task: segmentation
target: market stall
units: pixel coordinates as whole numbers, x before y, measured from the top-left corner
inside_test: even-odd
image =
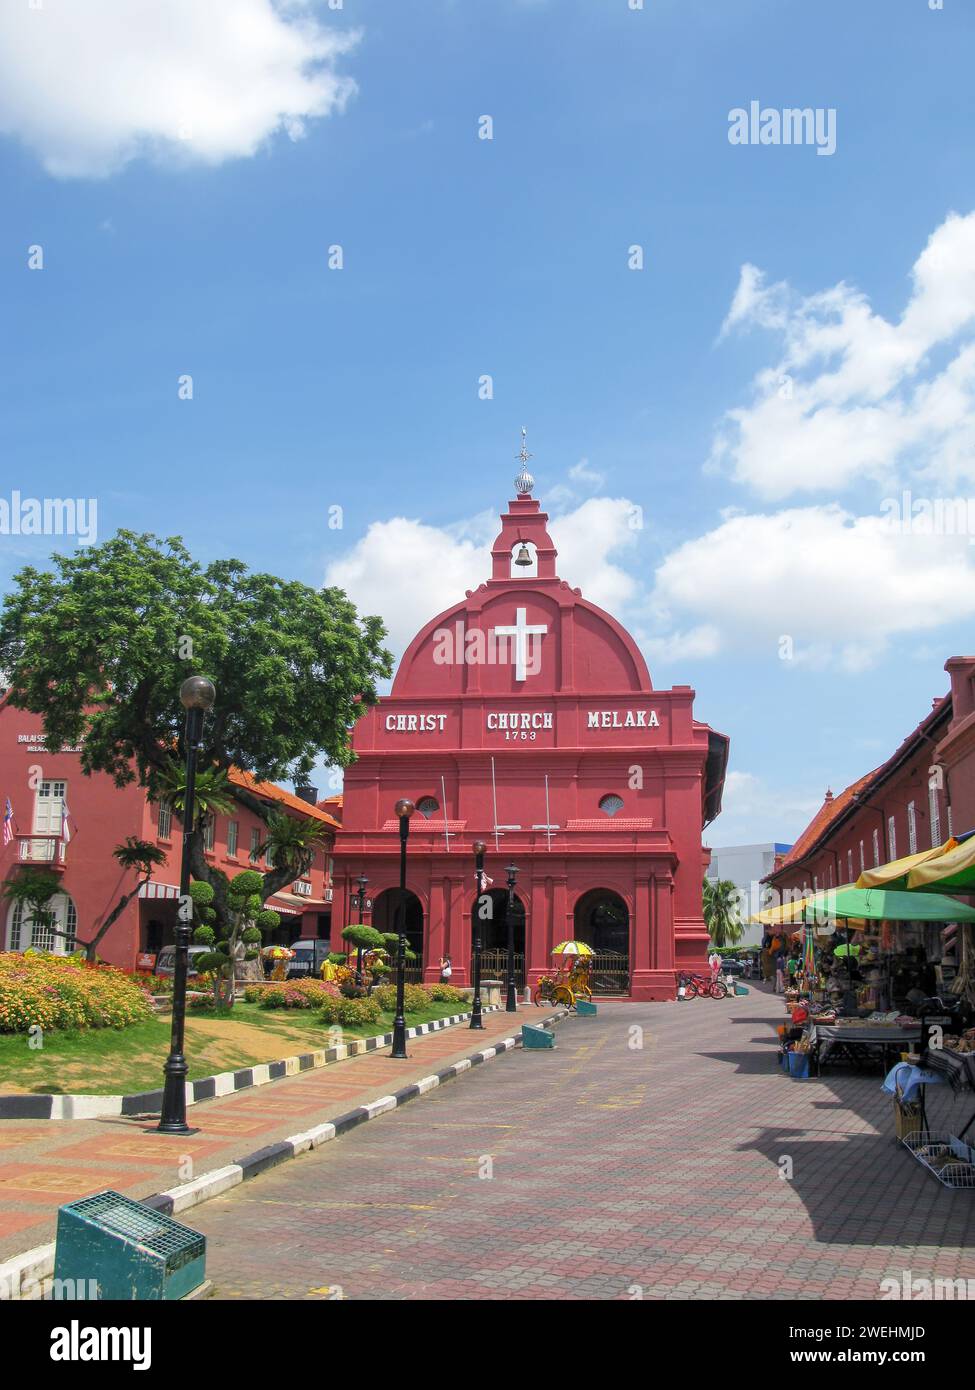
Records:
[[[823,1065],[846,1060],[859,1070],[880,1063],[886,1071],[898,1054],[911,1052],[921,1039],[921,1010],[934,990],[921,988],[905,970],[895,977],[883,968],[883,931],[899,930],[906,922],[918,927],[975,921],[975,910],[953,898],[932,892],[919,893],[881,888],[846,888],[813,895],[802,903],[803,924],[793,929],[801,935],[794,950],[804,961],[794,989],[786,991],[786,1006],[793,1018],[779,1033],[784,1054],[798,1054],[797,1060],[784,1059],[793,1075],[820,1074]],[[887,1008],[875,1008],[882,988],[888,991]],[[917,959],[918,972],[929,968],[929,962]],[[843,934],[834,928],[844,923]]]

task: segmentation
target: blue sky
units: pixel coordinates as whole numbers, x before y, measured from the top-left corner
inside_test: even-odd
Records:
[[[385,613],[398,649],[416,626],[485,575],[494,517],[510,493],[522,423],[527,425],[538,494],[554,515],[561,573],[639,635],[656,685],[693,684],[699,716],[732,736],[731,781],[711,843],[793,839],[823,797],[882,760],[947,687],[944,659],[971,650],[974,551],[965,535],[891,535],[882,528],[883,499],[975,497],[975,191],[971,164],[974,13],[959,0],[933,11],[926,0],[745,0],[741,3],[607,0],[346,0],[341,8],[259,0],[88,0],[82,22],[66,0],[0,11],[0,272],[3,495],[97,497],[100,539],[121,526],[183,536],[200,560],[225,555],[311,583],[343,582],[363,609]],[[729,144],[729,111],[750,106],[834,110],[837,147]],[[51,538],[0,536],[0,582],[50,554]],[[27,270],[28,246],[43,247],[43,270]],[[643,247],[644,269],[628,269],[630,246]],[[181,375],[193,376],[193,400],[178,399]],[[492,116],[493,140],[477,138],[481,116]],[[478,399],[481,375],[493,378],[493,399]],[[343,269],[327,267],[332,245],[342,246]],[[628,527],[632,505],[643,508],[643,530]]]

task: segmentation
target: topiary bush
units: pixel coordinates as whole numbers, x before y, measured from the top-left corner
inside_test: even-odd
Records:
[[[358,950],[373,949],[382,949],[385,943],[383,935],[377,930],[365,924],[350,924],[341,933],[343,939],[347,941]]]

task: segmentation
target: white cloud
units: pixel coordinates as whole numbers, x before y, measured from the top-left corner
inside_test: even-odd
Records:
[[[20,139],[57,177],[103,177],[137,157],[212,164],[252,154],[279,129],[295,140],[303,135],[306,121],[343,109],[355,83],[335,71],[336,60],[353,46],[357,36],[324,29],[304,3],[275,4],[267,0],[71,0],[33,10],[22,0],[0,6],[0,132]]]
[[[746,264],[721,333],[756,325],[781,336],[781,358],[756,376],[754,403],[729,411],[716,434],[710,466],[729,467],[734,478],[768,499],[781,499],[797,491],[840,490],[865,477],[890,484],[907,475],[936,478],[943,487],[975,479],[975,344],[956,340],[975,329],[975,215],[951,215],[936,229],[912,268],[912,293],[898,322],[891,322],[873,311],[863,293],[845,284],[800,299],[783,283],[767,286],[761,271]],[[931,368],[931,356],[951,354],[943,367]]]
[[[726,776],[720,817],[705,832],[705,842],[713,847],[755,843],[795,841],[822,803],[823,793],[797,791],[790,785],[782,789],[772,787],[762,778],[750,772],[731,770]]]
[[[662,654],[698,655],[761,651],[777,657],[781,639],[791,637],[795,664],[838,664],[849,671],[874,663],[895,635],[935,629],[949,620],[975,615],[975,568],[967,536],[900,535],[880,516],[855,517],[835,504],[760,514],[730,516],[715,529],[676,548],[658,568],[650,607],[659,624],[674,635],[663,638]]]
[[[639,533],[630,526],[633,504],[625,498],[602,498],[589,498],[575,510],[550,521],[550,531],[559,554],[556,566],[559,575],[573,586],[581,588],[584,597],[616,616],[629,605],[637,593],[638,583],[615,561],[635,548]]]
[[[597,470],[590,468],[588,458],[584,457],[569,469],[569,478],[583,483],[595,489],[599,489],[605,485],[605,475]]]
[[[371,523],[365,535],[345,555],[327,566],[325,584],[341,586],[362,613],[381,615],[389,633],[388,644],[398,658],[421,627],[440,612],[464,598],[465,592],[491,576],[490,544],[480,545],[469,539],[458,538],[448,530],[403,517]]]
[[[470,520],[439,527],[401,516],[373,523],[347,553],[327,566],[325,583],[345,590],[361,612],[381,614],[389,631],[389,644],[398,657],[425,623],[464,598],[466,592],[491,576],[490,546],[500,528],[497,513],[483,513]],[[630,528],[631,504],[625,499],[594,498],[549,525],[558,553],[557,573],[593,602],[616,615],[635,597],[638,583],[615,562],[621,552],[634,548],[638,534]]]

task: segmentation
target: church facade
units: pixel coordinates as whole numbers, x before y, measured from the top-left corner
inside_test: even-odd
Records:
[[[552,967],[552,946],[570,937],[592,945],[601,989],[639,999],[673,998],[676,970],[704,967],[708,937],[702,916],[702,880],[708,860],[701,831],[719,812],[729,741],[693,717],[694,691],[686,685],[656,691],[636,643],[617,621],[557,575],[555,550],[529,474],[523,469],[492,547],[492,576],[418,631],[400,662],[391,693],[358,722],[352,739],[358,760],[346,771],[342,823],[334,849],[333,944],[344,924],[361,919],[394,931],[399,894],[399,825],[393,807],[402,796],[415,802],[408,843],[406,924],[420,979],[435,981],[444,955],[451,958],[453,984],[470,983],[475,885],[473,843],[482,839],[493,912],[480,926],[486,976],[504,969],[508,865],[517,869],[513,916],[519,985],[532,985]],[[356,898],[359,876],[367,878],[365,912]]]

